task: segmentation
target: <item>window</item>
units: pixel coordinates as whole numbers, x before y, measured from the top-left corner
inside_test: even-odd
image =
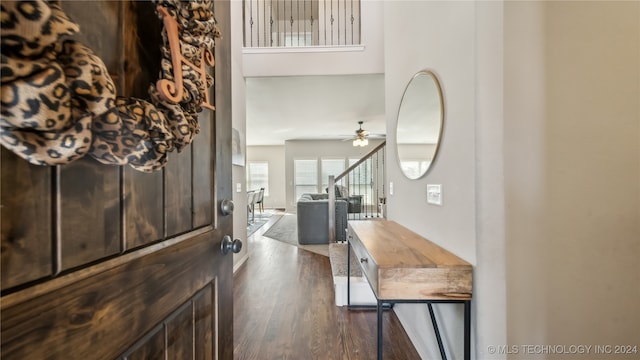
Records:
[[[302,159],[296,159],[294,162],[295,193],[296,201],[303,193],[318,193],[318,163],[317,159],[310,160]]]
[[[321,180],[322,188],[322,192],[325,192],[328,186],[328,179],[330,175],[336,176],[342,173],[345,169],[345,162],[344,158],[340,159],[322,159],[321,161],[322,175]]]
[[[362,205],[370,205],[377,204],[378,199],[375,198],[384,191],[383,187],[384,179],[382,178],[383,164],[371,158],[362,162],[354,169],[349,174],[349,195],[362,195]],[[361,159],[349,159],[350,167]]]
[[[419,178],[423,174],[424,174],[430,165],[431,161],[429,160],[403,160],[400,165],[404,173],[409,177],[415,179]]]
[[[268,170],[268,162],[264,161],[249,161],[248,163],[246,185],[247,183],[247,190],[259,190],[260,188],[264,188],[264,195],[268,197],[269,190],[268,181],[269,177]]]
[[[354,193],[360,193],[362,192],[354,188],[370,185],[371,181],[369,172],[371,165],[371,158],[361,163],[349,174],[350,194],[353,190],[357,191]],[[350,166],[356,163],[360,159],[349,159]]]
[[[302,47],[307,46],[312,46],[312,36],[310,32],[299,32],[295,33],[285,32],[281,38],[281,40],[285,47],[302,46]],[[272,37],[275,39],[278,35],[272,32]]]

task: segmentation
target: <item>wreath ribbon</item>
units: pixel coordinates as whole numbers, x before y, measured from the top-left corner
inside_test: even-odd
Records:
[[[207,74],[204,79],[196,69],[182,65],[182,97],[177,101],[164,98],[152,84],[149,88],[150,102],[142,99],[117,96],[114,84],[103,61],[89,48],[76,41],[62,39],[79,31],[79,26],[68,18],[57,2],[39,1],[1,2],[2,33],[1,37],[2,53],[0,64],[1,77],[0,144],[35,165],[56,165],[67,164],[88,154],[101,163],[115,165],[129,165],[140,171],[154,171],[166,165],[168,151],[183,150],[200,130],[197,118],[214,78]],[[176,0],[155,0],[179,25],[180,54],[197,67],[202,67],[203,51],[213,51],[215,37],[220,37],[211,6],[212,0],[187,2]],[[174,71],[167,32],[163,30],[163,40],[160,79],[175,81]]]

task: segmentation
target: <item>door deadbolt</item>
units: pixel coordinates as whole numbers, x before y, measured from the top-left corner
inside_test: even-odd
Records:
[[[232,200],[227,199],[223,199],[220,204],[220,209],[222,214],[225,215],[229,215],[233,214],[234,208],[234,204]]]

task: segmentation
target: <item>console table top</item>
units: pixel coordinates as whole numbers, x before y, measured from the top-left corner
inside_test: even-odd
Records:
[[[364,220],[360,221],[349,221],[349,224],[358,235],[359,239],[363,243],[380,268],[390,267],[397,268],[408,267],[431,268],[465,268],[472,269],[472,265],[466,261],[436,244],[401,225],[394,221],[382,220]]]
[[[473,266],[463,259],[399,224],[393,221],[381,220],[360,220],[347,222],[351,234],[350,242],[366,277],[378,299],[434,300],[438,299],[457,300],[471,299],[472,293],[472,278]]]

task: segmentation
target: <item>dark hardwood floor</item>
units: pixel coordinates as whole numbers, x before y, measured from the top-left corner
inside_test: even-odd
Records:
[[[329,258],[262,236],[269,226],[277,220],[278,216],[272,216],[269,222],[248,238],[250,257],[234,275],[234,359],[376,359],[376,310],[348,310],[344,307],[335,306],[333,285]],[[420,359],[393,311],[385,311],[383,318],[384,328],[384,359]]]

